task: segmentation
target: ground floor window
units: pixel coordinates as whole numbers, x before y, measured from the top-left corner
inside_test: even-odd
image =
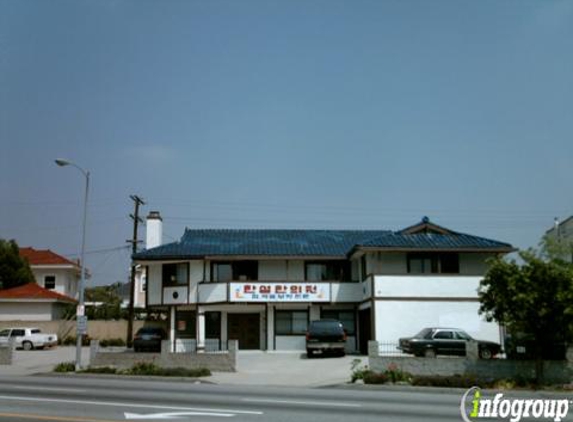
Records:
[[[341,322],[348,336],[354,336],[356,332],[355,313],[353,310],[322,310],[321,315],[322,319],[333,319],[337,320]]]
[[[206,339],[220,339],[221,335],[221,312],[205,312],[205,335]]]
[[[196,311],[181,311],[177,310],[176,315],[176,322],[175,326],[176,332],[176,337],[179,338],[194,339],[196,336]]]
[[[275,335],[305,335],[308,327],[308,311],[281,311],[275,311]]]

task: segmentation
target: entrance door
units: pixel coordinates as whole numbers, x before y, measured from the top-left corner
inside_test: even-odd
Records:
[[[371,308],[366,309],[359,311],[359,349],[361,354],[368,355],[368,341],[372,339],[371,326]]]
[[[243,350],[250,349],[260,349],[260,314],[247,314],[242,313],[238,314],[228,314],[227,318],[228,340],[239,340],[239,349]]]

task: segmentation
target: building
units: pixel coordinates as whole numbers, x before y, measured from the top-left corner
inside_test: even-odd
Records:
[[[147,219],[147,249],[132,256],[135,262],[147,269],[147,307],[151,310],[163,310],[170,315],[170,336],[176,349],[186,342],[193,341],[198,349],[224,347],[228,339],[238,339],[240,349],[285,350],[305,350],[305,334],[309,321],[321,318],[335,318],[343,323],[348,333],[347,350],[366,352],[368,340],[396,344],[399,337],[411,335],[428,326],[452,326],[464,329],[479,338],[500,341],[501,334],[497,324],[484,321],[478,314],[479,306],[477,288],[487,269],[486,260],[493,256],[507,254],[515,249],[509,244],[453,231],[432,223],[426,217],[419,223],[399,231],[377,230],[186,230],[179,242],[162,244],[162,220],[158,212],[151,212]]]
[[[30,247],[26,247],[19,250],[20,256],[27,260],[38,285],[48,290],[53,291],[62,295],[77,299],[79,282],[81,274],[81,269],[79,263],[68,259],[49,250],[37,250]]]
[[[34,283],[29,283],[21,286],[8,289],[0,290],[0,321],[48,321],[59,320],[63,318],[67,305],[76,304],[76,300],[52,290],[46,289]]]
[[[546,231],[545,238],[553,240],[550,248],[560,256],[568,261],[573,262],[573,216],[571,216],[560,222],[556,217],[553,227]]]

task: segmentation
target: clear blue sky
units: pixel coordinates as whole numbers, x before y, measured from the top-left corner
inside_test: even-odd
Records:
[[[0,0],[0,238],[15,238],[21,246],[50,249],[68,255],[79,254],[83,179],[75,169],[56,167],[52,159],[65,156],[93,173],[86,258],[96,285],[128,280],[129,251],[119,250],[131,236],[129,194],[138,194],[148,202],[142,211],[159,210],[164,215],[166,241],[178,240],[185,227],[326,228],[371,228],[398,229],[416,222],[424,215],[452,229],[509,242],[520,248],[535,246],[554,218],[573,215],[573,0],[392,1],[283,0],[237,1]]]

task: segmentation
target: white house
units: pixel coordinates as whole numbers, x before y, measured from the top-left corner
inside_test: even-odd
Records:
[[[46,289],[35,283],[29,283],[24,285],[8,289],[0,290],[0,321],[46,321],[59,320],[63,318],[67,305],[76,304],[76,300],[51,290]]]
[[[186,339],[195,340],[198,349],[205,347],[225,347],[227,339],[238,339],[240,349],[285,350],[305,350],[305,334],[309,321],[321,318],[335,318],[343,323],[348,333],[347,350],[366,352],[368,339],[396,344],[399,337],[411,335],[428,326],[458,326],[480,339],[501,341],[498,324],[485,322],[478,314],[479,306],[477,288],[487,268],[486,259],[515,250],[509,244],[453,231],[437,225],[425,218],[419,223],[400,231],[376,230],[186,230],[179,242],[162,244],[162,221],[158,212],[151,212],[147,220],[147,249],[132,256],[136,263],[147,269],[147,308],[168,311],[170,316],[170,337],[176,345]]]
[[[79,263],[68,259],[49,250],[37,250],[30,247],[26,247],[19,250],[20,256],[27,260],[38,285],[44,288],[69,297],[78,299],[78,288],[81,271]]]

